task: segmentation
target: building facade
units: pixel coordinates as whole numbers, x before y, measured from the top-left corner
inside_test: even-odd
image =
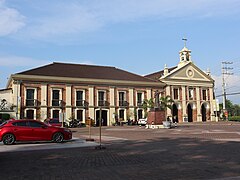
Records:
[[[133,120],[145,117],[145,112],[143,108],[143,100],[152,98],[155,91],[163,91],[165,84],[161,82],[157,82],[153,80],[112,67],[59,63],[54,63],[48,65],[27,71],[12,75],[8,83],[8,88],[11,89],[12,97],[11,101],[16,112],[16,118],[25,119],[23,118],[43,120],[49,118],[62,118],[66,121],[70,121],[72,119],[78,119],[84,123],[88,118],[93,119],[97,125],[101,108],[102,113],[103,125],[110,125],[119,121],[125,121],[129,119]]]
[[[153,98],[156,91],[161,92],[160,96],[170,95],[174,101],[172,108],[167,110],[167,114],[170,118],[180,122],[187,122],[216,121],[215,110],[216,105],[213,91],[214,87],[214,81],[211,77],[210,72],[205,72],[198,68],[193,62],[191,58],[191,51],[185,47],[179,52],[179,64],[175,67],[169,68],[165,65],[163,70],[144,76],[137,75],[114,67],[59,63],[54,63],[12,75],[9,79],[6,90],[0,90],[0,99],[6,99],[14,114],[10,115],[14,118],[21,119],[25,118],[43,120],[49,118],[59,118],[69,122],[72,119],[78,119],[84,123],[89,118],[93,119],[97,125],[101,109],[103,121],[103,125],[113,125],[116,121],[137,120],[146,116],[143,106],[143,100]]]
[[[213,121],[217,121],[216,112],[216,106],[214,94],[214,81],[211,77],[210,72],[204,72],[195,65],[192,60],[191,56],[191,52],[188,48],[184,47],[179,53],[179,62],[177,66],[172,68],[168,68],[165,64],[164,70],[147,75],[145,77],[162,82],[166,83],[165,91],[166,95],[170,95],[174,101],[172,108],[167,110],[168,117],[174,118],[178,122],[196,122]]]

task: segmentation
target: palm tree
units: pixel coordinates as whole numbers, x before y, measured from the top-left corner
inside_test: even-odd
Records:
[[[160,104],[161,102],[160,107],[160,108],[165,111],[165,117],[166,121],[164,122],[163,120],[163,125],[167,128],[171,128],[171,124],[168,120],[170,119],[166,118],[167,112],[166,112],[168,107],[170,110],[172,107],[172,103],[174,102],[172,98],[170,98],[172,97],[168,95],[166,96],[162,96],[160,99]]]
[[[172,103],[175,101],[171,98],[172,97],[168,95],[166,96],[162,96],[160,99],[160,104],[161,102],[160,107],[161,109],[166,111],[168,107],[170,110],[172,107]]]

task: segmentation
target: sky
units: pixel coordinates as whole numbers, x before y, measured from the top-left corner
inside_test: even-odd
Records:
[[[179,59],[179,51],[184,47],[183,37],[187,38],[187,46],[192,52],[193,63],[205,71],[209,69],[215,81],[215,95],[221,95],[222,72],[221,67],[221,62],[233,62],[228,65],[229,71],[232,75],[225,75],[226,93],[240,92],[240,72],[240,50],[240,0],[131,0],[18,0],[0,0],[0,89],[6,88],[7,79],[13,74],[55,62],[74,63],[97,65],[112,66],[141,75],[149,74],[163,69],[165,64],[169,67],[177,66]],[[240,103],[240,95],[226,96],[234,103]],[[220,102],[222,98],[218,97]]]

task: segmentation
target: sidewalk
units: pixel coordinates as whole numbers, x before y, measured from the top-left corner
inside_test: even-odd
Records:
[[[14,145],[4,145],[1,141],[0,146],[0,152],[8,152],[25,151],[41,150],[54,149],[63,149],[68,148],[87,147],[96,146],[99,144],[95,142],[88,142],[82,139],[76,138],[71,139],[73,140],[63,142],[63,143],[42,142],[21,143],[17,143]]]

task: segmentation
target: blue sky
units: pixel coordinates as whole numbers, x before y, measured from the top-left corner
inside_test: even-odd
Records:
[[[20,0],[0,0],[0,88],[5,88],[8,77],[12,74],[54,62],[64,62],[114,66],[138,74],[143,75],[162,70],[165,63],[169,67],[175,66],[179,61],[178,53],[183,47],[182,37],[188,38],[187,47],[192,50],[192,58],[195,64],[203,70],[209,68],[216,81],[216,95],[221,94],[221,61],[231,61],[234,75],[226,77],[226,85],[227,93],[240,92],[240,85],[236,84],[240,78],[239,68],[240,64],[240,0],[132,0]],[[234,103],[240,103],[239,95],[229,97]]]

